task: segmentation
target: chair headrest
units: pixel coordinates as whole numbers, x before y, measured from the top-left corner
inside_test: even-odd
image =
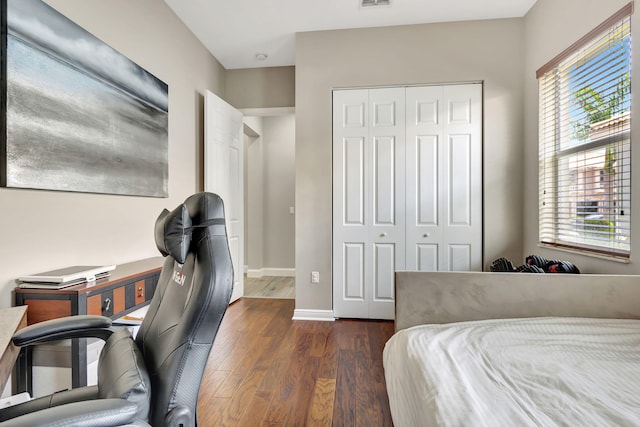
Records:
[[[163,210],[157,219],[155,225],[155,238],[157,247],[163,256],[171,255],[180,265],[184,263],[188,254],[191,240],[191,236],[192,220],[184,202],[171,212],[166,209]]]

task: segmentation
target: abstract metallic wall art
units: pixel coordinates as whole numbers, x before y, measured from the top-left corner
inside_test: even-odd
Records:
[[[40,0],[2,0],[2,89],[0,159],[0,185],[10,187],[68,191],[168,197],[168,89],[167,85]]]

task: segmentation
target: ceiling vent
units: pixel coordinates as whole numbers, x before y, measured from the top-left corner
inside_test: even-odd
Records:
[[[361,7],[365,7],[384,6],[390,6],[391,2],[391,0],[360,0],[360,3]]]

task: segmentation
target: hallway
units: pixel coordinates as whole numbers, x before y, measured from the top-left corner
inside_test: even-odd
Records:
[[[291,299],[295,299],[295,277],[264,276],[259,278],[247,278],[245,274],[244,285],[244,297],[249,298],[268,298]]]

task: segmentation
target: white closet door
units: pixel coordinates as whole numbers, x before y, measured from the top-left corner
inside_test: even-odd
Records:
[[[449,271],[482,270],[482,86],[478,84],[462,85],[333,91],[333,284],[334,316],[341,317],[392,319],[394,315],[394,273],[398,270]]]
[[[407,233],[407,269],[426,271],[462,271],[482,269],[482,86],[477,84],[435,87],[415,87],[407,88]]]
[[[440,165],[444,159],[443,150],[443,88],[439,86],[408,88],[406,101],[407,123],[406,134],[407,140],[406,189],[407,223],[406,243],[407,249],[406,264],[407,270],[428,271],[437,271],[441,269],[440,264],[442,258],[441,251],[443,239],[442,217],[443,213],[444,195],[441,190],[441,184],[444,179],[444,168]]]
[[[332,273],[334,308],[334,317],[368,318],[368,307],[365,290],[365,254],[369,233],[368,226],[371,220],[371,211],[366,208],[370,184],[365,176],[370,154],[366,148],[369,137],[368,90],[346,90],[333,92],[333,266]]]
[[[369,230],[369,278],[365,273],[365,279],[369,285],[367,299],[369,310],[368,317],[375,319],[394,319],[395,315],[394,293],[395,271],[405,269],[405,181],[404,177],[405,159],[405,113],[404,88],[386,88],[369,91],[369,109],[370,119],[369,134],[370,162],[371,168],[367,178],[371,181],[369,206],[372,214]]]
[[[445,117],[446,180],[444,192],[446,199],[445,209],[444,242],[446,257],[441,269],[447,271],[482,271],[482,265],[482,85],[456,85],[444,87]]]
[[[342,317],[394,319],[394,271],[404,268],[404,182],[402,178],[405,154],[404,145],[404,89],[400,88],[391,89],[334,91],[333,129],[333,192],[334,196],[333,217],[333,272],[334,316]]]

